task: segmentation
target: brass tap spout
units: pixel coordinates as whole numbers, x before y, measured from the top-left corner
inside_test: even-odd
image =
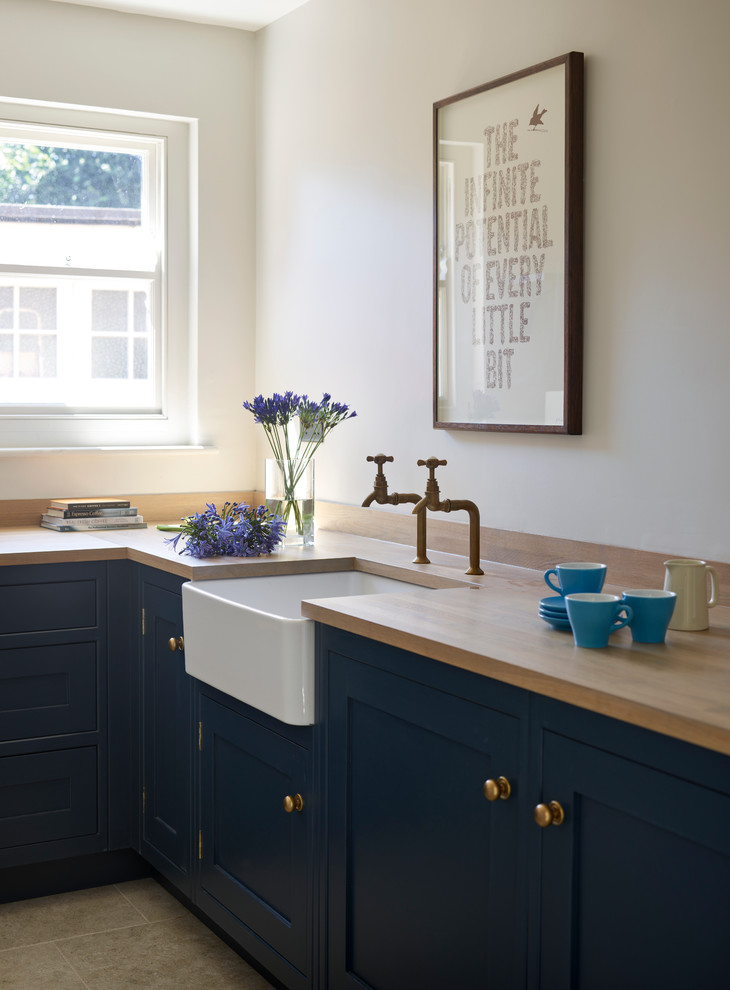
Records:
[[[427,511],[448,513],[452,511],[465,510],[469,516],[469,567],[466,574],[480,575],[484,573],[480,566],[480,517],[478,508],[475,503],[469,500],[441,500],[439,487],[435,477],[435,468],[446,465],[446,461],[432,457],[426,460],[417,460],[418,466],[426,466],[430,470],[424,497],[419,500],[412,511],[420,518],[425,518]],[[423,542],[417,542],[417,555],[414,563],[430,563],[426,552],[425,529],[423,530]]]
[[[418,466],[427,466],[429,470],[429,477],[427,482],[425,495],[417,501],[412,511],[417,517],[417,541],[415,563],[430,563],[427,553],[426,542],[426,530],[425,523],[427,510],[438,511],[442,508],[439,499],[439,487],[435,477],[435,470],[437,466],[445,465],[447,461],[440,461],[436,458],[430,458],[426,460],[417,460]],[[420,526],[423,519],[424,525]]]
[[[379,454],[374,456],[368,455],[367,461],[375,463],[377,467],[373,490],[362,503],[362,507],[368,508],[373,502],[379,505],[389,504],[396,505],[403,503],[418,503],[421,497],[414,493],[388,493],[388,483],[383,471],[383,464],[395,461],[392,455]],[[425,548],[426,538],[426,519],[425,515],[419,515],[417,522],[417,545],[422,544]]]
[[[392,497],[388,495],[388,483],[383,471],[383,464],[387,462],[393,462],[394,459],[392,455],[379,454],[374,456],[369,455],[366,461],[376,463],[377,467],[373,490],[362,503],[362,507],[369,507],[374,500],[377,504],[393,504]]]
[[[467,574],[480,575],[484,573],[480,566],[480,515],[479,510],[475,503],[469,500],[450,500],[449,508],[442,510],[447,512],[451,511],[466,510],[469,516],[469,568],[466,572]]]
[[[427,481],[425,495],[417,504],[413,510],[413,513],[419,513],[427,509],[431,511],[449,511],[444,508],[445,503],[441,503],[439,499],[440,493],[439,485],[435,477],[435,469],[439,466],[443,466],[447,464],[446,460],[441,460],[433,457],[426,460],[418,459],[417,466],[427,466],[429,469],[429,477]]]

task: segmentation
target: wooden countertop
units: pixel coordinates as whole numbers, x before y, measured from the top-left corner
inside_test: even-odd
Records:
[[[291,550],[260,558],[216,558],[200,561],[176,554],[164,541],[167,536],[151,526],[148,530],[113,531],[102,536],[71,533],[58,534],[32,526],[0,530],[0,565],[127,558],[195,580],[256,575],[355,568],[417,580],[430,587],[404,593],[303,602],[302,612],[306,617],[409,651],[730,755],[730,608],[718,606],[710,611],[710,629],[696,634],[669,630],[664,645],[633,644],[628,628],[613,634],[609,648],[598,650],[575,648],[571,634],[554,630],[537,617],[538,601],[549,593],[539,572],[507,565],[484,563],[485,575],[474,578],[465,575],[465,558],[435,551],[430,565],[412,564],[413,547],[341,533],[319,532],[314,548]],[[605,590],[620,593],[620,588],[607,585]]]
[[[168,541],[172,534],[157,530],[153,523],[147,529],[107,531],[103,534],[60,533],[38,527],[0,528],[0,566],[26,564],[76,562],[86,560],[129,559],[190,579],[199,580],[335,570],[360,569],[416,579],[426,587],[469,586],[480,579],[465,576],[466,563],[461,556],[437,552],[429,552],[432,563],[427,565],[412,564],[414,549],[398,544],[336,532],[318,532],[315,547],[283,550],[271,555],[251,558],[219,557],[200,560],[174,551]],[[522,567],[506,569],[523,572]]]
[[[309,618],[572,704],[730,755],[730,607],[717,607],[710,612],[710,629],[692,633],[669,630],[664,644],[634,644],[628,627],[615,632],[607,649],[576,648],[571,633],[554,630],[537,616],[538,601],[547,593],[541,575],[526,571],[519,575],[506,575],[487,566],[481,589],[456,589],[302,603],[302,612]],[[607,586],[604,590],[620,594],[621,589]]]

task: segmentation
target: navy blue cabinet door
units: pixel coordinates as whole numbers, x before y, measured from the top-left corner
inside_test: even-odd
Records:
[[[518,718],[328,651],[328,701],[328,987],[332,990],[357,987],[378,990],[467,990],[492,987],[507,990],[524,985],[524,931],[521,888],[524,878],[520,855],[520,727]],[[482,785],[503,776],[511,782],[512,794],[507,800],[486,801]]]
[[[202,694],[200,701],[201,737],[200,770],[201,822],[199,905],[289,988],[308,985],[307,975],[311,970],[311,823],[313,810],[309,751],[279,733]],[[284,802],[287,797],[293,800],[287,812]]]
[[[541,990],[640,988],[726,990],[730,983],[730,795],[640,762],[643,753],[637,752],[635,761],[547,730],[542,737],[542,803],[557,800],[565,810],[564,823],[541,830],[539,984]],[[730,782],[725,774],[725,792]]]
[[[0,867],[24,865],[103,851],[107,844],[107,704],[107,567],[105,563],[75,563],[0,567]]]
[[[183,651],[169,647],[182,637],[182,605],[180,591],[159,586],[156,582],[165,579],[164,575],[152,581],[142,577],[142,602],[144,610],[144,631],[142,641],[142,765],[143,805],[140,852],[151,864],[189,896],[191,891],[190,876],[192,833],[191,813],[192,801],[192,737],[193,733],[192,680],[185,670]]]
[[[25,856],[26,862],[44,858],[42,844],[54,842],[62,848],[59,840],[77,839],[80,843],[85,836],[98,836],[97,751],[95,745],[71,749],[29,753],[0,758],[0,849],[19,847],[26,849],[38,843],[40,855]],[[0,864],[6,865],[7,858],[2,856]]]

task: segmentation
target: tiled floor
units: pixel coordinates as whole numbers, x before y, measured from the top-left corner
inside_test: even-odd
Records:
[[[0,990],[172,990],[271,990],[270,984],[152,879],[142,880],[0,905]]]

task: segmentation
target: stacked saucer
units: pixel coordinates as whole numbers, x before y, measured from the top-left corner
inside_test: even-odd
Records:
[[[555,596],[549,596],[540,600],[538,614],[545,621],[557,629],[564,630],[570,630],[571,628],[567,613],[564,597],[556,594]]]

